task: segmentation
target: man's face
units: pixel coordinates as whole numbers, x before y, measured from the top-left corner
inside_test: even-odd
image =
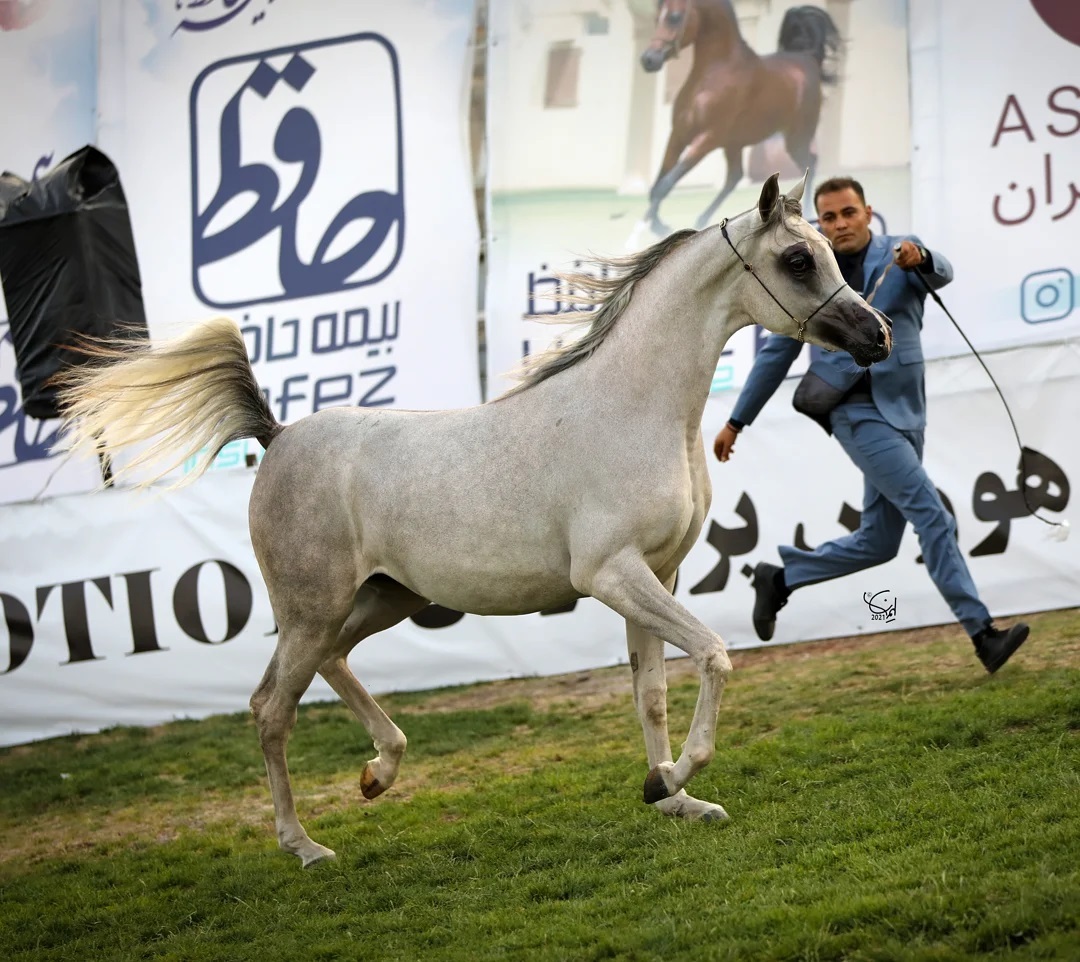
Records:
[[[847,254],[855,253],[863,249],[870,242],[870,225],[872,208],[861,201],[857,193],[850,187],[839,191],[823,193],[816,198],[816,208],[821,229],[836,251]]]

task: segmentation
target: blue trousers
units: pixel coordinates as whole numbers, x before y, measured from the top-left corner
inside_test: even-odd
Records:
[[[851,402],[840,405],[830,415],[834,436],[865,477],[864,500],[860,526],[854,533],[825,543],[808,552],[793,546],[779,547],[789,589],[825,581],[885,563],[897,555],[907,521],[917,532],[928,574],[954,614],[971,637],[991,622],[989,612],[980,599],[956,539],[956,525],[923,467],[923,432],[901,432],[888,423],[871,402]]]

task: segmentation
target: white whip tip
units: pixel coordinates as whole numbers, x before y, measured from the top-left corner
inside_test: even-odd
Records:
[[[1064,518],[1061,522],[1054,526],[1048,531],[1047,535],[1049,539],[1060,542],[1064,542],[1069,537],[1070,529],[1070,522]]]

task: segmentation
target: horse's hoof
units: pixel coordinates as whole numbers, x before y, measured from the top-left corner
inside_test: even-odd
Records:
[[[325,847],[316,845],[314,850],[302,856],[302,867],[306,869],[322,862],[332,860],[336,858],[336,852]]]
[[[729,817],[725,811],[721,808],[707,811],[700,816],[700,820],[704,822],[713,822],[722,823],[728,821]]]
[[[645,780],[644,787],[644,802],[647,804],[653,804],[664,799],[669,797],[671,794],[658,767],[652,769],[648,774]]]
[[[367,764],[364,769],[361,778],[361,790],[364,797],[370,800],[375,798],[385,791],[385,787],[376,779],[372,771],[370,764]]]

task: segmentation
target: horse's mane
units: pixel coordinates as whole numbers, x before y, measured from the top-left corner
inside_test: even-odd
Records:
[[[526,358],[519,368],[509,374],[520,382],[495,400],[500,400],[525,390],[589,357],[603,341],[628,306],[637,282],[649,274],[664,257],[699,232],[693,229],[683,229],[672,234],[642,251],[622,257],[593,257],[591,263],[602,270],[599,277],[582,271],[555,274],[566,286],[557,296],[583,306],[596,306],[596,311],[581,310],[557,315],[527,315],[526,319],[566,325],[589,324],[588,330],[580,337],[568,344],[556,347]]]

